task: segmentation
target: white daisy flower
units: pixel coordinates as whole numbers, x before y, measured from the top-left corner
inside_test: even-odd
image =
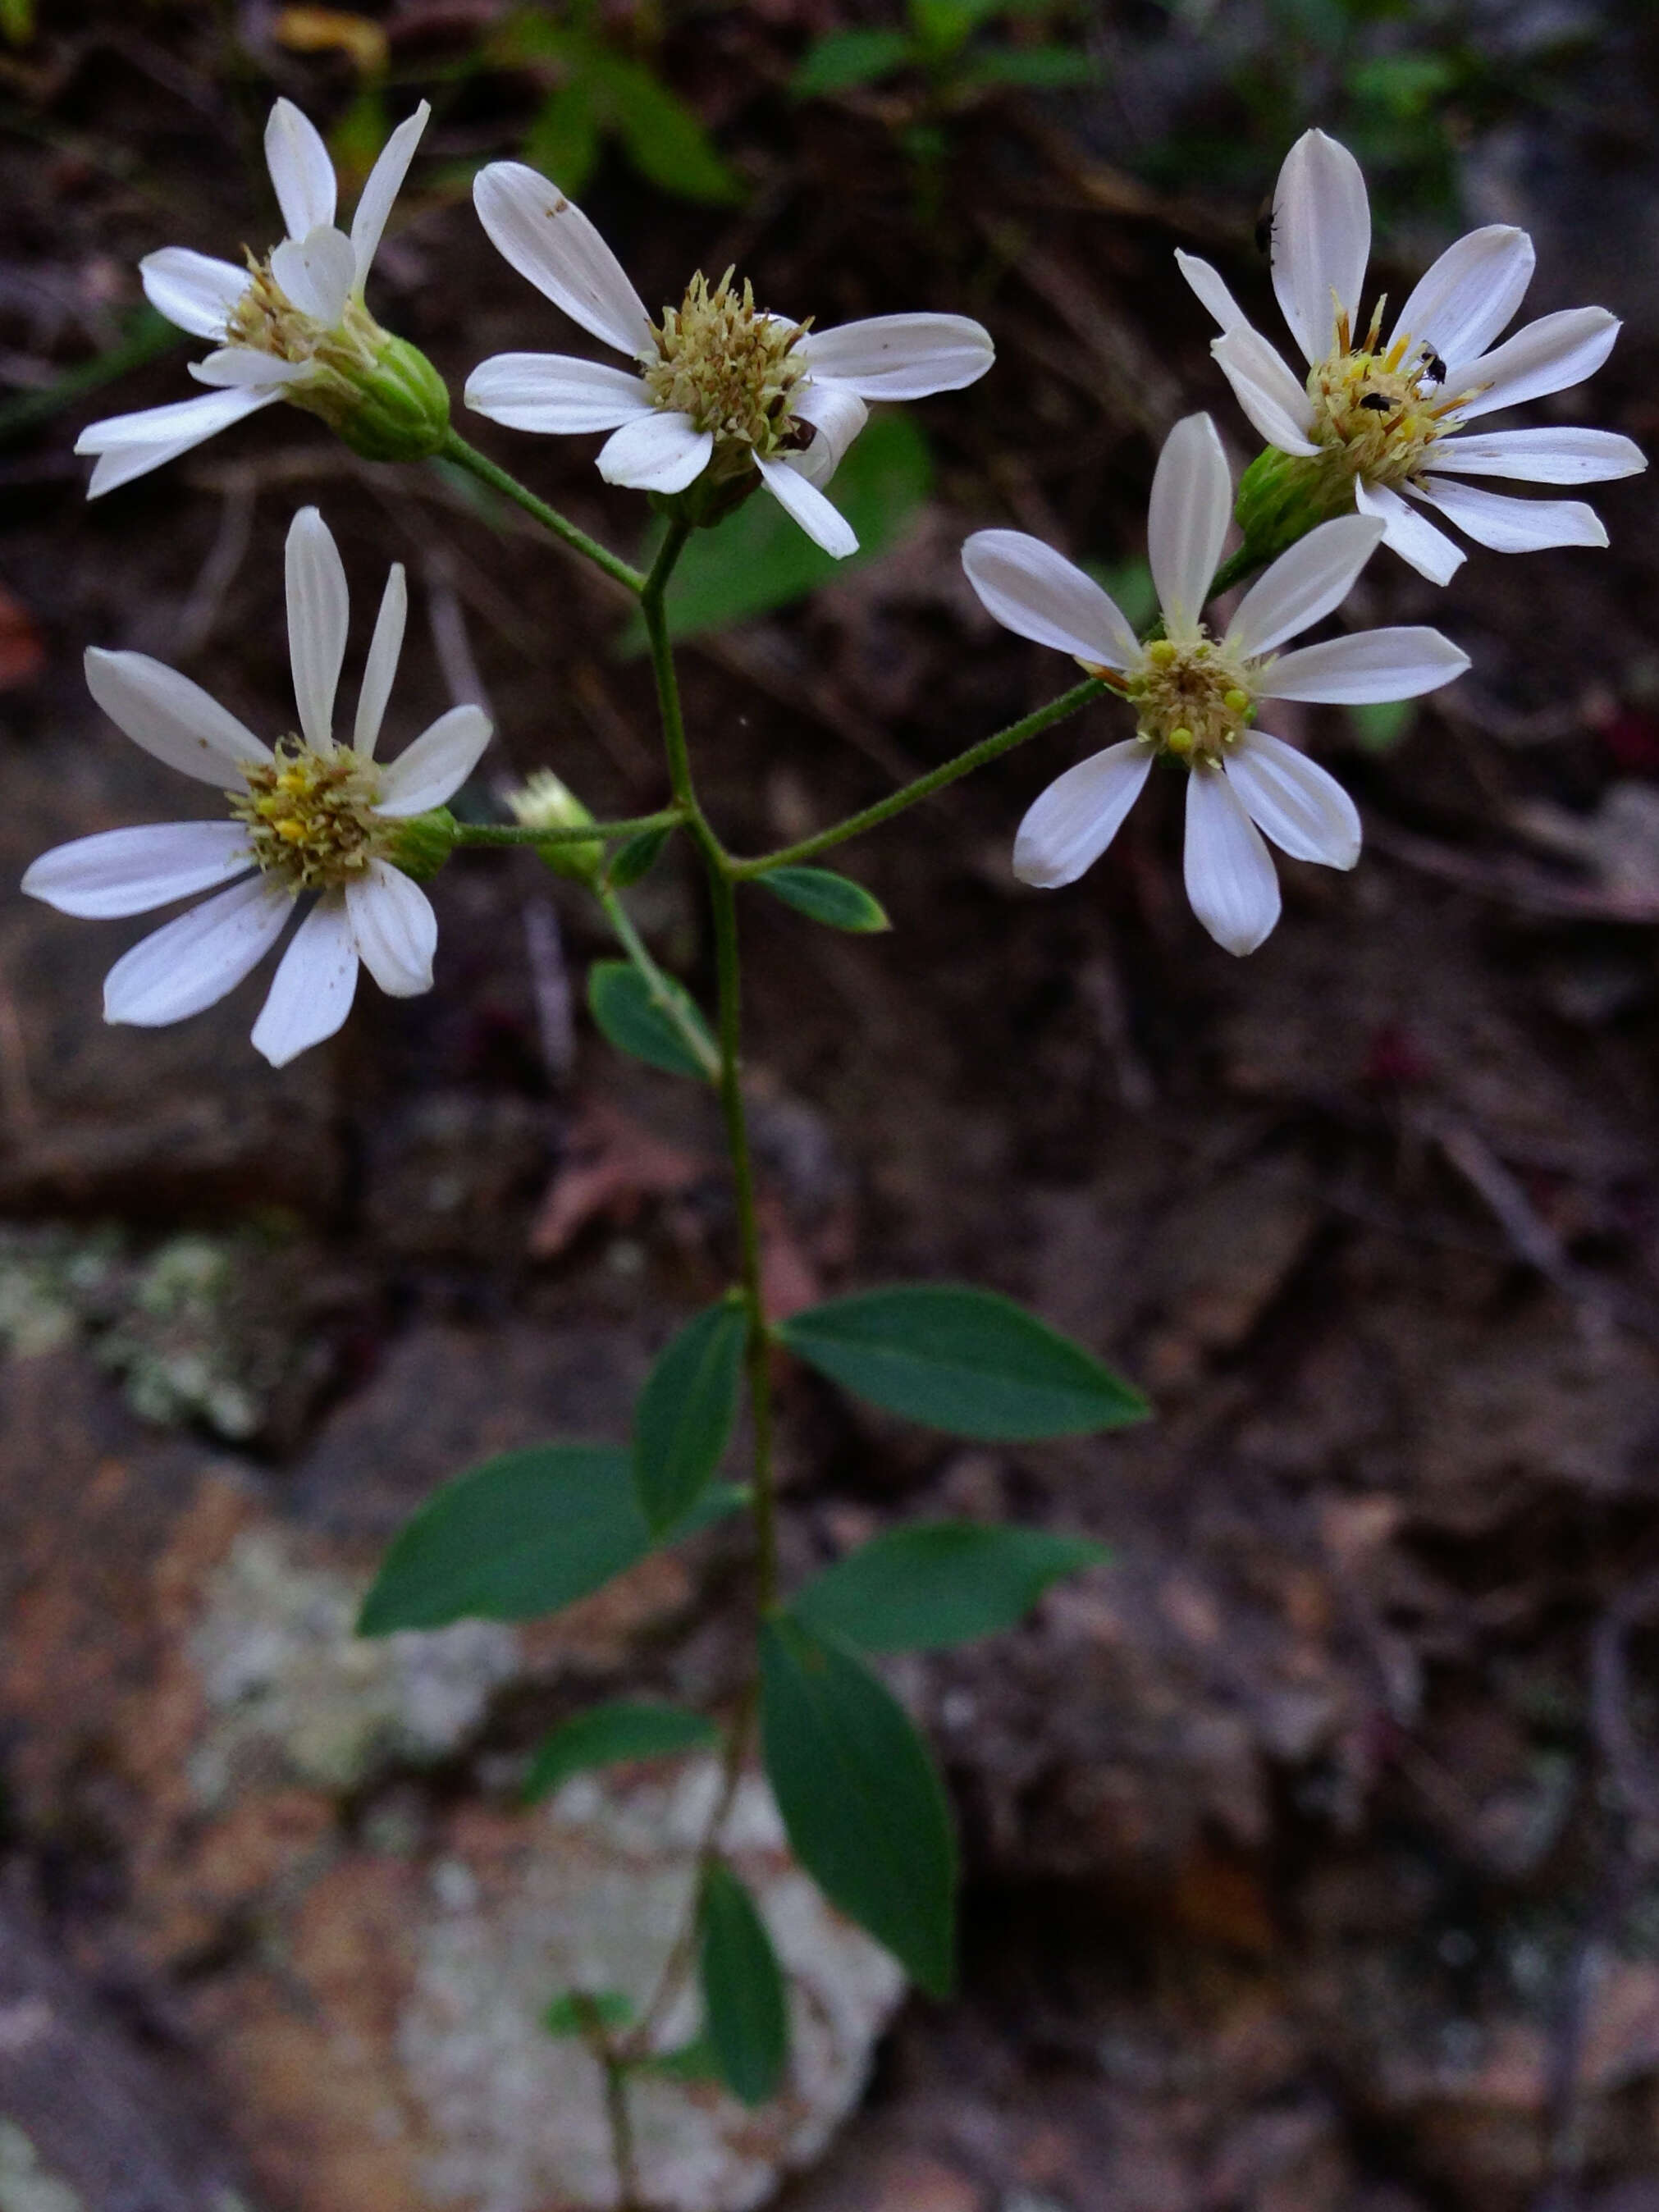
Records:
[[[1184,875],[1193,909],[1214,939],[1237,956],[1255,950],[1275,926],[1281,907],[1277,877],[1261,833],[1291,857],[1347,870],[1358,860],[1362,831],[1353,802],[1331,776],[1283,740],[1254,726],[1259,702],[1278,699],[1348,704],[1411,698],[1445,684],[1468,666],[1468,657],[1432,628],[1392,628],[1354,634],[1280,654],[1277,648],[1336,609],[1383,534],[1380,520],[1355,514],[1322,523],[1272,563],[1245,595],[1221,638],[1212,638],[1200,617],[1221,556],[1233,501],[1229,469],[1212,418],[1200,414],[1178,422],[1164,445],[1153,480],[1148,523],[1148,556],[1163,614],[1164,635],[1144,644],[1107,592],[1041,540],[1006,530],[982,531],[967,540],[962,558],[971,585],[994,618],[1018,635],[1070,653],[1136,708],[1139,734],[1073,766],[1037,799],[1017,831],[1012,866],[1021,880],[1048,889],[1074,882],[1109,846],[1160,755],[1188,770]]]
[[[750,285],[735,289],[731,270],[716,287],[695,276],[682,303],[654,325],[635,289],[592,223],[554,185],[525,165],[503,161],[486,166],[474,183],[475,203],[487,234],[511,266],[586,330],[629,359],[627,368],[557,355],[506,353],[480,363],[465,389],[468,406],[506,427],[550,434],[611,431],[597,463],[607,482],[662,494],[683,493],[701,478],[739,497],[757,472],[765,487],[817,544],[838,558],[856,550],[855,533],[821,490],[867,418],[866,401],[914,399],[972,384],[993,365],[993,342],[981,325],[961,316],[920,313],[885,315],[822,331],[756,308]]]
[[[447,422],[447,394],[423,356],[380,329],[364,307],[364,287],[390,212],[431,112],[425,101],[392,134],[367,179],[349,234],[336,226],[337,181],[331,161],[315,126],[288,100],[276,100],[264,138],[267,165],[288,234],[268,255],[241,268],[188,248],[170,246],[145,257],[139,268],[149,302],[174,325],[218,347],[190,374],[214,389],[204,397],[105,419],[82,431],[75,451],[99,456],[88,496],[99,496],[176,458],[237,421],[283,398],[321,415],[372,458],[406,458],[413,424],[415,451],[427,451]]]
[[[1177,251],[1182,272],[1223,331],[1212,347],[1248,417],[1272,447],[1321,464],[1328,514],[1338,499],[1383,522],[1386,543],[1431,581],[1445,584],[1466,556],[1422,513],[1426,507],[1485,547],[1506,552],[1608,543],[1594,509],[1578,500],[1519,500],[1474,487],[1463,478],[1495,477],[1535,483],[1581,484],[1639,472],[1647,461],[1631,439],[1600,429],[1557,427],[1466,434],[1478,417],[1580,384],[1605,362],[1620,325],[1607,309],[1591,307],[1549,313],[1494,343],[1519,307],[1534,267],[1534,246],[1525,231],[1497,224],[1468,234],[1444,252],[1413,289],[1384,340],[1384,298],[1362,322],[1362,295],[1371,240],[1366,185],[1353,155],[1317,129],[1293,146],[1277,180],[1270,240],[1273,289],[1309,369],[1304,381],[1252,326],[1212,265]]]
[[[194,683],[143,653],[90,649],[85,657],[88,682],[96,702],[140,747],[183,773],[227,789],[231,820],[117,829],[49,850],[25,874],[22,889],[68,915],[105,919],[149,911],[190,894],[228,886],[143,939],[118,961],[105,981],[106,1020],[159,1027],[204,1010],[231,991],[277,940],[302,894],[318,894],[281,960],[252,1042],[276,1066],[339,1030],[352,1005],[360,960],[387,994],[409,997],[430,989],[437,924],[427,896],[398,861],[413,866],[423,841],[418,817],[443,805],[465,779],[490,736],[489,720],[473,704],[453,708],[384,769],[374,756],[404,636],[407,593],[402,565],[392,568],[368,653],[349,744],[336,742],[331,727],[349,616],[346,580],[335,541],[314,507],[296,514],[287,539],[286,578],[290,651],[299,729],[270,748]]]

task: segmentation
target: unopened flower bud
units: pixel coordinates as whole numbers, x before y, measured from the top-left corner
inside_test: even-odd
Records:
[[[519,823],[528,829],[550,830],[579,829],[592,822],[592,815],[552,770],[537,770],[520,788],[509,795],[507,803]],[[604,862],[604,843],[597,839],[555,842],[538,847],[538,856],[556,872],[592,885],[597,880]]]
[[[349,396],[336,426],[343,442],[362,458],[376,461],[404,461],[427,458],[441,450],[450,429],[448,391],[434,367],[419,349],[404,339],[386,334],[370,366],[346,376]]]

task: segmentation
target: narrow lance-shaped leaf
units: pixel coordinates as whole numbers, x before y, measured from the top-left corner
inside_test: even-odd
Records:
[[[526,1801],[532,1803],[556,1790],[576,1773],[627,1760],[659,1757],[694,1748],[711,1747],[719,1742],[719,1730],[707,1717],[674,1706],[617,1700],[594,1707],[568,1720],[544,1739],[535,1755],[523,1788]]]
[[[635,1494],[647,1524],[655,1534],[668,1528],[690,1510],[714,1474],[732,1430],[747,1327],[746,1313],[735,1301],[723,1300],[686,1323],[659,1357],[646,1382],[635,1413],[632,1466]]]
[[[673,832],[671,826],[660,826],[637,833],[620,846],[609,863],[606,878],[612,890],[620,890],[631,887],[643,878],[653,866]]]
[[[1146,1418],[1146,1402],[1091,1353],[1001,1295],[965,1286],[921,1284],[858,1294],[804,1310],[779,1325],[778,1334],[797,1355],[858,1396],[885,1410],[954,1434],[991,1441],[1030,1440],[1104,1430]]]
[[[702,1017],[683,987],[666,976],[657,988],[628,961],[596,962],[588,971],[588,1003],[597,1025],[614,1046],[666,1072],[706,1080],[718,1060],[717,1049]],[[659,1000],[659,993],[678,1011],[678,1023]],[[704,1058],[688,1039],[687,1030],[700,1041]]]
[[[755,879],[785,903],[825,926],[853,933],[867,933],[887,930],[892,926],[882,905],[860,884],[834,871],[808,866],[781,866]]]
[[[765,1765],[795,1854],[831,1900],[889,1948],[920,1984],[935,1995],[948,1995],[953,1978],[956,1853],[947,1802],[930,1753],[902,1707],[854,1654],[785,1613],[764,1624],[761,1641],[763,1743]]]
[[[1001,1632],[1017,1624],[1054,1579],[1106,1559],[1105,1547],[1088,1540],[1015,1526],[939,1522],[899,1528],[882,1535],[821,1572],[792,1599],[792,1611],[817,1630],[836,1632],[864,1650],[883,1651],[937,1648]]]
[[[648,1554],[653,1542],[634,1498],[628,1454],[611,1445],[563,1444],[531,1447],[500,1455],[447,1484],[412,1516],[390,1544],[358,1621],[358,1633],[372,1637],[405,1629],[434,1629],[471,1616],[517,1621],[551,1613],[589,1594]],[[710,1492],[678,1534],[689,1534],[742,1504],[744,1492],[724,1485]]]
[[[700,1969],[708,2041],[725,2084],[748,2106],[762,2105],[775,2094],[788,2055],[788,2016],[784,1980],[766,1926],[742,1881],[718,1859],[708,1868],[701,1905]]]

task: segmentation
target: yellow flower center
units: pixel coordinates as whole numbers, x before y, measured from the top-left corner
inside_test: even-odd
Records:
[[[1119,688],[1136,709],[1139,737],[1159,753],[1191,765],[1218,763],[1254,720],[1255,704],[1246,668],[1213,641],[1200,624],[1197,637],[1186,642],[1158,638],[1146,645],[1139,668],[1113,677],[1102,669],[1092,672]]]
[[[318,752],[294,736],[280,740],[272,760],[247,767],[246,792],[228,793],[234,817],[247,825],[252,857],[262,870],[283,878],[295,891],[337,887],[362,873],[373,859],[384,855],[395,840],[398,825],[381,821],[370,811],[379,794],[379,773],[349,748],[336,745]]]
[[[1311,439],[1340,461],[1351,475],[1372,483],[1395,484],[1417,477],[1433,443],[1445,433],[1445,418],[1474,395],[1472,390],[1452,393],[1444,390],[1444,368],[1431,340],[1401,331],[1382,349],[1379,332],[1386,301],[1379,299],[1364,342],[1355,344],[1346,310],[1336,317],[1333,351],[1310,370],[1306,386],[1315,408]]]
[[[790,410],[791,396],[807,371],[795,348],[811,323],[794,324],[756,310],[751,286],[746,280],[739,295],[734,289],[731,268],[712,290],[701,271],[693,277],[680,307],[665,309],[660,326],[653,326],[659,357],[642,370],[645,384],[657,406],[689,416],[698,430],[712,432],[718,441],[767,457],[800,441],[805,425],[796,425]]]
[[[270,255],[261,260],[243,247],[251,282],[228,319],[226,343],[252,349],[292,363],[314,362],[344,372],[371,368],[386,335],[356,298],[348,299],[339,325],[326,325],[293,303],[272,274]]]

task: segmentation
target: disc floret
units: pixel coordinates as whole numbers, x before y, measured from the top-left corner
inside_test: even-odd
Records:
[[[387,856],[399,825],[377,817],[372,810],[380,794],[380,779],[374,768],[350,747],[334,745],[318,750],[291,735],[279,741],[270,761],[250,763],[245,769],[246,790],[228,793],[233,816],[247,826],[249,851],[258,869],[282,880],[295,892],[340,888],[364,876],[373,860]]]
[[[660,324],[652,325],[659,357],[642,367],[643,380],[656,407],[686,416],[696,430],[715,437],[717,465],[721,446],[769,459],[799,441],[791,400],[808,369],[797,348],[811,326],[757,310],[748,279],[738,291],[731,267],[712,289],[701,270],[692,277],[680,307],[665,309]]]
[[[1137,711],[1137,737],[1157,753],[1193,765],[1218,764],[1255,721],[1255,701],[1247,669],[1199,627],[1190,640],[1157,639],[1146,646],[1140,666],[1115,678]]]
[[[1379,337],[1386,301],[1379,298],[1364,340],[1356,343],[1346,309],[1336,315],[1332,350],[1310,369],[1306,386],[1313,412],[1308,434],[1352,476],[1370,483],[1393,486],[1415,480],[1444,429],[1448,417],[1474,397],[1478,387],[1453,393],[1443,392],[1433,375],[1439,365],[1432,343],[1400,330],[1384,349]]]

